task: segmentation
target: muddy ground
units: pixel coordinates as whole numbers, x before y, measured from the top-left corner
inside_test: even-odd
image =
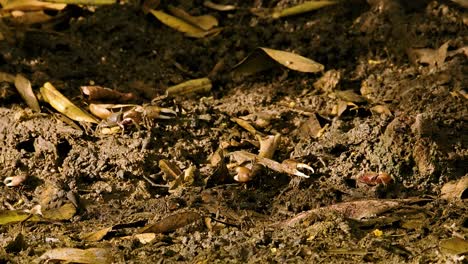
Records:
[[[169,1],[195,15],[212,13],[224,28],[220,34],[199,39],[189,38],[143,13],[137,4],[103,6],[93,10],[68,6],[49,26],[17,27],[13,41],[0,41],[0,71],[14,74],[21,73],[30,80],[35,91],[48,81],[77,104],[86,106],[78,87],[92,83],[137,95],[134,103],[145,104],[158,97],[154,104],[177,111],[177,117],[110,135],[98,134],[95,125],[64,122],[48,104],[41,102],[42,114],[30,113],[11,83],[3,82],[0,106],[0,170],[2,178],[23,175],[27,179],[18,187],[0,186],[0,210],[29,210],[40,203],[42,212],[72,202],[77,208],[73,217],[65,220],[17,223],[0,226],[0,263],[30,263],[52,248],[103,248],[111,252],[114,263],[170,263],[174,262],[217,263],[344,263],[357,262],[394,263],[453,263],[466,261],[463,256],[445,252],[440,242],[455,237],[466,238],[468,229],[467,205],[462,199],[440,199],[441,188],[446,182],[458,180],[467,174],[468,114],[466,92],[467,74],[466,51],[456,53],[467,44],[467,12],[452,1],[401,1],[348,1],[305,14],[275,20],[254,16],[248,9],[292,5],[297,1],[224,1],[239,6],[235,11],[219,12],[203,6],[202,1]],[[248,183],[236,183],[232,178],[236,174],[211,157],[222,146],[226,153],[241,150],[258,153],[258,139],[234,121],[233,117],[246,119],[263,135],[282,135],[273,159],[279,161],[290,159],[312,166],[316,171],[304,179],[264,168]],[[258,47],[290,51],[323,63],[326,71],[318,73],[300,73],[279,66],[247,77],[232,78],[232,67]],[[166,88],[184,81],[208,76],[214,82],[211,92],[186,97],[162,98]],[[178,229],[157,234],[148,244],[134,236],[141,228],[172,215],[168,221],[183,222]],[[160,160],[167,160],[183,171],[192,170],[194,180],[173,188],[159,166]],[[372,186],[362,180],[363,174],[372,172],[389,174],[390,183]],[[363,215],[343,210],[332,210],[330,206],[351,201],[364,201]],[[330,208],[293,223],[287,221],[300,214],[321,207]],[[397,201],[398,205],[374,213],[375,202]],[[97,239],[84,239],[84,234],[105,228],[113,228]],[[411,57],[415,49],[430,49],[425,58]],[[448,41],[448,56],[441,55],[436,51]],[[330,75],[321,86],[316,83],[330,69]],[[333,111],[341,103],[342,114]],[[324,129],[317,134],[317,123]]]

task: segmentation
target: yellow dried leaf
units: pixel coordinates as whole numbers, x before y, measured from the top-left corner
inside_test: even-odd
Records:
[[[0,210],[0,225],[4,225],[8,224],[21,222],[26,220],[29,221],[39,221],[40,217],[36,215],[32,215],[29,213],[17,210]]]
[[[202,35],[206,32],[205,31],[188,23],[183,20],[173,16],[167,14],[161,11],[154,10],[150,10],[151,13],[160,21],[164,24],[180,32],[184,33],[188,36],[192,36],[194,37]]]
[[[49,9],[52,10],[61,10],[65,8],[67,4],[62,4],[46,2],[35,0],[11,0],[9,1],[5,1],[5,3],[2,3],[2,11],[10,11],[14,10],[18,11],[36,11]]]
[[[95,117],[81,109],[60,93],[51,83],[47,82],[40,89],[41,94],[44,100],[49,103],[52,107],[64,115],[75,121],[82,122],[99,123]]]
[[[166,89],[166,96],[178,96],[204,92],[208,92],[210,91],[212,87],[211,80],[207,78],[202,78],[198,79],[195,79],[184,82],[174,86],[172,86]]]
[[[86,241],[95,242],[102,240],[113,228],[114,227],[109,227],[101,229],[100,230],[88,233],[83,234],[81,237],[81,239]]]
[[[273,12],[272,17],[276,19],[279,18],[295,15],[304,13],[319,9],[327,6],[336,4],[338,2],[336,1],[309,1],[289,8],[287,8]]]
[[[67,203],[58,208],[50,209],[46,211],[43,212],[43,215],[46,220],[68,220],[72,218],[76,213],[76,207],[71,203]]]
[[[171,13],[175,16],[185,21],[190,23],[195,26],[206,31],[211,29],[218,25],[218,20],[214,17],[210,15],[194,16],[191,15],[182,9],[176,7],[170,6],[168,8]]]

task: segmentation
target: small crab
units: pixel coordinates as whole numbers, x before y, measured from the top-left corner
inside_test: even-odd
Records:
[[[108,117],[99,124],[97,128],[102,134],[112,134],[116,132],[120,129],[124,133],[126,128],[133,125],[140,131],[140,124],[147,128],[148,128],[154,125],[154,119],[172,119],[177,115],[175,111],[171,109],[167,108],[162,108],[157,106],[151,105],[143,105],[145,106],[136,105],[128,110],[124,111],[122,107],[118,112],[111,113]]]

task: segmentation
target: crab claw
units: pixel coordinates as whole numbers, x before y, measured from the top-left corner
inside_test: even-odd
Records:
[[[156,118],[163,119],[171,119],[177,116],[177,114],[174,110],[167,108],[160,108],[159,111],[159,116]]]
[[[301,163],[291,159],[286,160],[282,161],[283,169],[286,173],[297,176],[307,178],[311,177],[310,176],[300,171],[299,169],[304,169],[310,171],[310,173],[314,173],[314,169],[308,165],[303,163]]]
[[[21,185],[26,179],[27,178],[26,175],[20,175],[18,176],[8,177],[4,179],[4,184],[9,187],[15,187]]]

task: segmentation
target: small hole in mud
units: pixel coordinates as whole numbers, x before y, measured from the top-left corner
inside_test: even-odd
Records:
[[[357,187],[356,180],[354,179],[345,179],[345,183],[348,187],[355,188]]]
[[[71,146],[67,140],[64,140],[64,141],[57,144],[57,154],[58,152],[57,165],[60,166],[62,166],[61,165],[66,157],[67,157],[72,147]]]
[[[348,147],[344,145],[340,144],[335,145],[330,151],[330,154],[337,156],[338,156],[342,153],[348,150]]]
[[[468,189],[465,189],[462,193],[460,198],[463,200],[463,199],[467,199],[468,197]]]
[[[25,141],[23,141],[17,144],[16,147],[17,150],[23,150],[27,152],[33,152],[35,151],[34,144],[34,138],[32,138]]]

